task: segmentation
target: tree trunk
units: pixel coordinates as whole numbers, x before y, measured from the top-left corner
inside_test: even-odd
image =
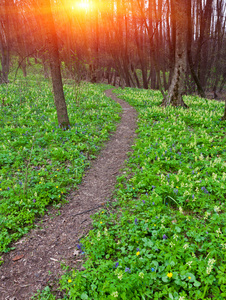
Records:
[[[223,76],[220,86],[219,91],[221,93],[223,89],[226,82],[226,72],[225,73],[224,71]]]
[[[9,9],[10,11],[9,2],[8,4],[6,0],[1,4],[0,10],[1,16],[2,14],[0,39],[1,55],[1,64],[2,68],[1,73],[0,83],[8,83],[9,65],[10,58],[9,57],[9,41],[10,37],[9,20]]]
[[[140,88],[140,84],[139,79],[136,73],[136,70],[132,63],[131,64],[131,70],[134,75],[134,77],[136,81],[137,87]]]
[[[204,26],[203,35],[204,35],[203,40],[204,41],[202,49],[200,65],[200,81],[202,86],[205,91],[208,86],[208,81],[210,77],[210,71],[212,68],[212,64],[214,60],[214,56],[216,51],[215,46],[212,50],[212,59],[211,56],[211,50],[209,38],[210,34],[212,9],[213,4],[213,0],[207,0],[206,2],[203,21],[204,22]]]
[[[192,37],[193,33],[192,26],[191,5],[191,1],[193,0],[187,0],[188,2],[188,25],[187,44],[187,49],[188,61],[191,73],[194,80],[196,84],[198,90],[198,94],[203,98],[206,98],[206,96],[199,79],[195,71],[192,58],[192,50],[191,52],[192,44]]]
[[[187,55],[187,47],[186,43],[187,33],[187,12],[186,1],[182,0],[175,0],[175,7],[177,12],[176,17],[177,15],[176,22],[176,40],[175,59],[174,72],[171,84],[168,91],[168,95],[163,99],[162,105],[165,106],[171,105],[176,106],[180,106],[187,107],[182,98],[182,95],[184,87],[184,76],[186,69]]]
[[[66,128],[70,126],[65,99],[64,95],[62,79],[60,65],[59,53],[58,48],[57,38],[54,21],[53,16],[51,11],[51,7],[50,0],[41,0],[40,2],[42,9],[42,15],[43,23],[45,28],[47,40],[47,47],[49,54],[50,66],[52,82],[54,95],[54,99],[56,107],[59,127]]]
[[[2,56],[1,60],[2,68],[2,80],[1,78],[2,83],[8,83],[9,81],[8,82],[9,66],[9,54],[8,47],[3,46],[2,49],[2,54],[1,52]]]
[[[44,72],[44,75],[45,79],[49,79],[49,73],[47,60],[46,55],[44,52],[41,58]]]

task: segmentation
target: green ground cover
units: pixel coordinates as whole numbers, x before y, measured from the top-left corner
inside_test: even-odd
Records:
[[[215,299],[222,300],[226,298],[226,211],[225,207],[226,185],[226,136],[226,123],[219,120],[223,112],[223,104],[194,97],[184,97],[190,109],[175,108],[169,107],[165,109],[159,107],[161,95],[158,91],[127,89],[116,91],[118,95],[136,108],[139,114],[137,138],[123,175],[119,177],[116,192],[116,200],[106,209],[94,215],[93,229],[88,236],[77,245],[81,257],[85,258],[84,271],[68,270],[60,281],[60,289],[66,293],[64,299],[158,299],[173,299],[178,300],[193,299]],[[35,299],[57,299],[49,286]]]
[[[49,82],[45,81],[32,81],[27,79],[22,82],[20,80],[13,84],[0,85],[0,103],[1,107],[0,114],[0,252],[8,252],[10,242],[17,239],[29,230],[36,217],[44,213],[48,205],[53,204],[57,205],[65,201],[65,195],[71,187],[76,188],[80,182],[85,170],[89,165],[89,159],[93,159],[98,152],[103,141],[107,139],[110,131],[115,130],[115,123],[119,121],[120,106],[102,93],[108,86],[100,85],[85,84],[79,90],[79,101],[75,102],[75,95],[74,86],[64,85],[69,117],[71,124],[70,130],[64,131],[58,127],[56,111]]]

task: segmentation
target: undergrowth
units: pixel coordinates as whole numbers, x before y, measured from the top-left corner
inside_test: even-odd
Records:
[[[93,229],[85,239],[81,240],[77,246],[80,259],[84,258],[84,271],[69,270],[61,277],[59,290],[63,291],[64,295],[63,299],[156,299],[173,299],[178,300],[193,299],[215,299],[222,300],[226,298],[226,268],[225,259],[226,247],[225,204],[226,154],[225,143],[226,123],[219,120],[223,110],[223,105],[214,101],[210,101],[196,97],[186,97],[185,102],[189,105],[189,109],[175,108],[171,107],[165,108],[160,107],[161,97],[160,92],[129,89],[115,91],[119,96],[135,106],[139,114],[137,137],[123,174],[118,179],[116,190],[116,200],[103,210],[93,216]],[[49,286],[45,290],[36,295],[34,299],[58,299]]]
[[[102,144],[108,137],[110,132],[116,129],[115,123],[119,121],[120,106],[104,95],[103,91],[108,87],[104,85],[83,84],[78,95],[74,93],[73,86],[65,85],[64,88],[70,122],[71,126],[69,130],[63,130],[58,127],[56,110],[50,85],[48,81],[31,81],[27,80],[0,86],[1,97],[0,102],[1,107],[0,114],[0,252],[6,252],[10,250],[10,243],[28,232],[37,216],[43,215],[50,204],[58,205],[65,201],[65,196],[71,187],[76,188],[81,181],[85,169],[89,167],[90,160],[95,158]]]

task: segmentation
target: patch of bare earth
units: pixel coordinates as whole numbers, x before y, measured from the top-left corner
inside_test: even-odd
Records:
[[[52,218],[49,213],[41,221],[36,224],[43,229],[34,229],[20,240],[11,246],[17,248],[7,254],[2,255],[5,262],[0,269],[0,299],[3,300],[28,300],[38,289],[42,289],[47,285],[54,282],[64,272],[61,267],[61,262],[75,268],[81,268],[82,261],[75,255],[76,245],[81,237],[87,234],[92,227],[92,222],[90,215],[94,213],[110,199],[114,190],[117,175],[119,174],[125,160],[135,137],[136,119],[136,112],[130,105],[119,99],[109,89],[106,93],[106,95],[116,101],[122,106],[123,110],[121,117],[121,121],[118,125],[116,131],[110,138],[96,160],[94,160],[91,167],[86,173],[78,190],[72,192],[68,197],[69,203],[64,205],[60,210],[60,215],[57,215],[57,211],[52,208],[50,211]]]

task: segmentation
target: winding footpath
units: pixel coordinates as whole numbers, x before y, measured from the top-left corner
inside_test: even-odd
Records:
[[[50,284],[54,286],[55,279],[65,272],[61,267],[62,262],[66,265],[76,268],[81,269],[82,261],[76,254],[76,245],[81,237],[87,234],[92,227],[91,215],[112,198],[112,194],[116,183],[116,178],[119,174],[124,162],[127,158],[127,152],[131,151],[131,146],[135,137],[136,121],[136,111],[129,104],[117,98],[110,89],[105,94],[120,104],[123,110],[121,117],[121,122],[118,124],[116,132],[114,132],[99,155],[92,163],[91,167],[86,173],[78,190],[74,191],[69,194],[67,199],[69,203],[62,206],[59,212],[52,208],[49,210],[49,214],[36,224],[38,227],[32,230],[20,240],[12,245],[16,249],[2,256],[5,262],[0,268],[0,300],[27,300],[39,289],[43,289],[46,285]]]

